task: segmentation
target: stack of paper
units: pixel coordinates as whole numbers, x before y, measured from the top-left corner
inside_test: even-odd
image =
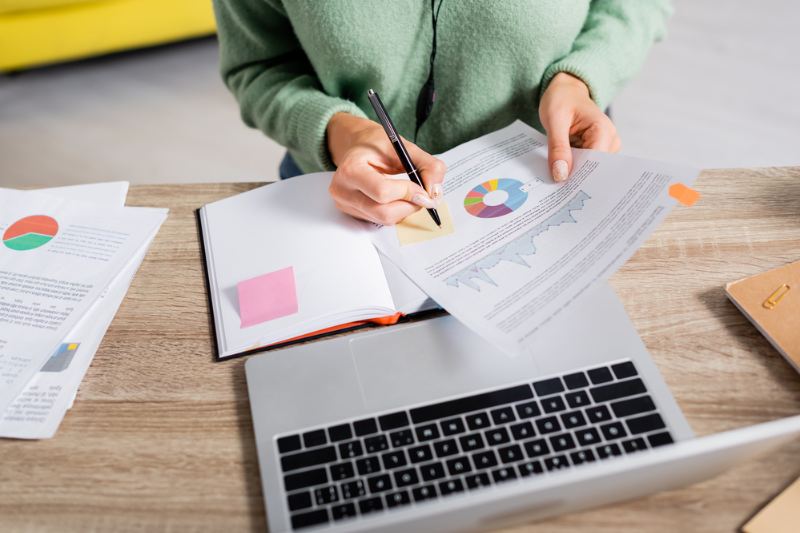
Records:
[[[166,216],[167,209],[123,207],[128,187],[127,181],[31,191],[0,190],[0,387],[0,437],[37,439],[52,437],[73,401],[83,377],[145,254]]]

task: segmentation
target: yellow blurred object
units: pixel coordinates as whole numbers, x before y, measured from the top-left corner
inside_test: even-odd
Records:
[[[207,35],[216,31],[211,0],[0,0],[0,71],[12,71],[40,65],[76,59]]]

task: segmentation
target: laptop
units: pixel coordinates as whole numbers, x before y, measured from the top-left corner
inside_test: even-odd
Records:
[[[612,288],[603,283],[566,316],[560,314],[538,338],[529,357],[510,358],[449,316],[317,342],[252,357],[245,366],[269,529],[273,533],[297,531],[360,532],[426,531],[431,532],[488,530],[675,488],[708,479],[755,455],[779,446],[800,434],[800,415],[701,438],[696,438]]]

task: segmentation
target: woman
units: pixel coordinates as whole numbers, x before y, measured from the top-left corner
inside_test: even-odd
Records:
[[[300,167],[292,173],[336,170],[329,190],[338,208],[356,217],[386,225],[394,224],[422,207],[435,207],[441,198],[441,184],[446,168],[433,155],[521,119],[549,136],[549,164],[555,181],[567,181],[572,165],[570,146],[615,152],[622,146],[613,124],[603,112],[617,92],[637,73],[651,44],[663,37],[670,8],[667,0],[513,0],[499,3],[476,0],[326,0],[214,0],[221,50],[221,71],[226,84],[237,98],[244,121],[288,148],[290,166]],[[379,93],[400,134],[407,140],[406,145],[423,179],[426,191],[409,181],[387,179],[403,170],[383,130],[376,121],[366,95],[369,87]],[[417,104],[422,87],[435,74],[436,100],[428,119],[418,121]]]

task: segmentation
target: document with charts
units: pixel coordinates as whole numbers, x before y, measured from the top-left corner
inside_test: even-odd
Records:
[[[690,167],[573,148],[573,170],[569,182],[555,183],[548,172],[546,136],[518,121],[508,127],[461,145],[439,156],[449,167],[443,185],[455,232],[401,247],[396,228],[361,223],[375,245],[441,306],[459,320],[513,356],[535,349],[535,336],[551,318],[576,303],[589,288],[607,279],[630,257],[677,203],[669,194],[669,186],[678,183],[691,187],[699,171]]]

